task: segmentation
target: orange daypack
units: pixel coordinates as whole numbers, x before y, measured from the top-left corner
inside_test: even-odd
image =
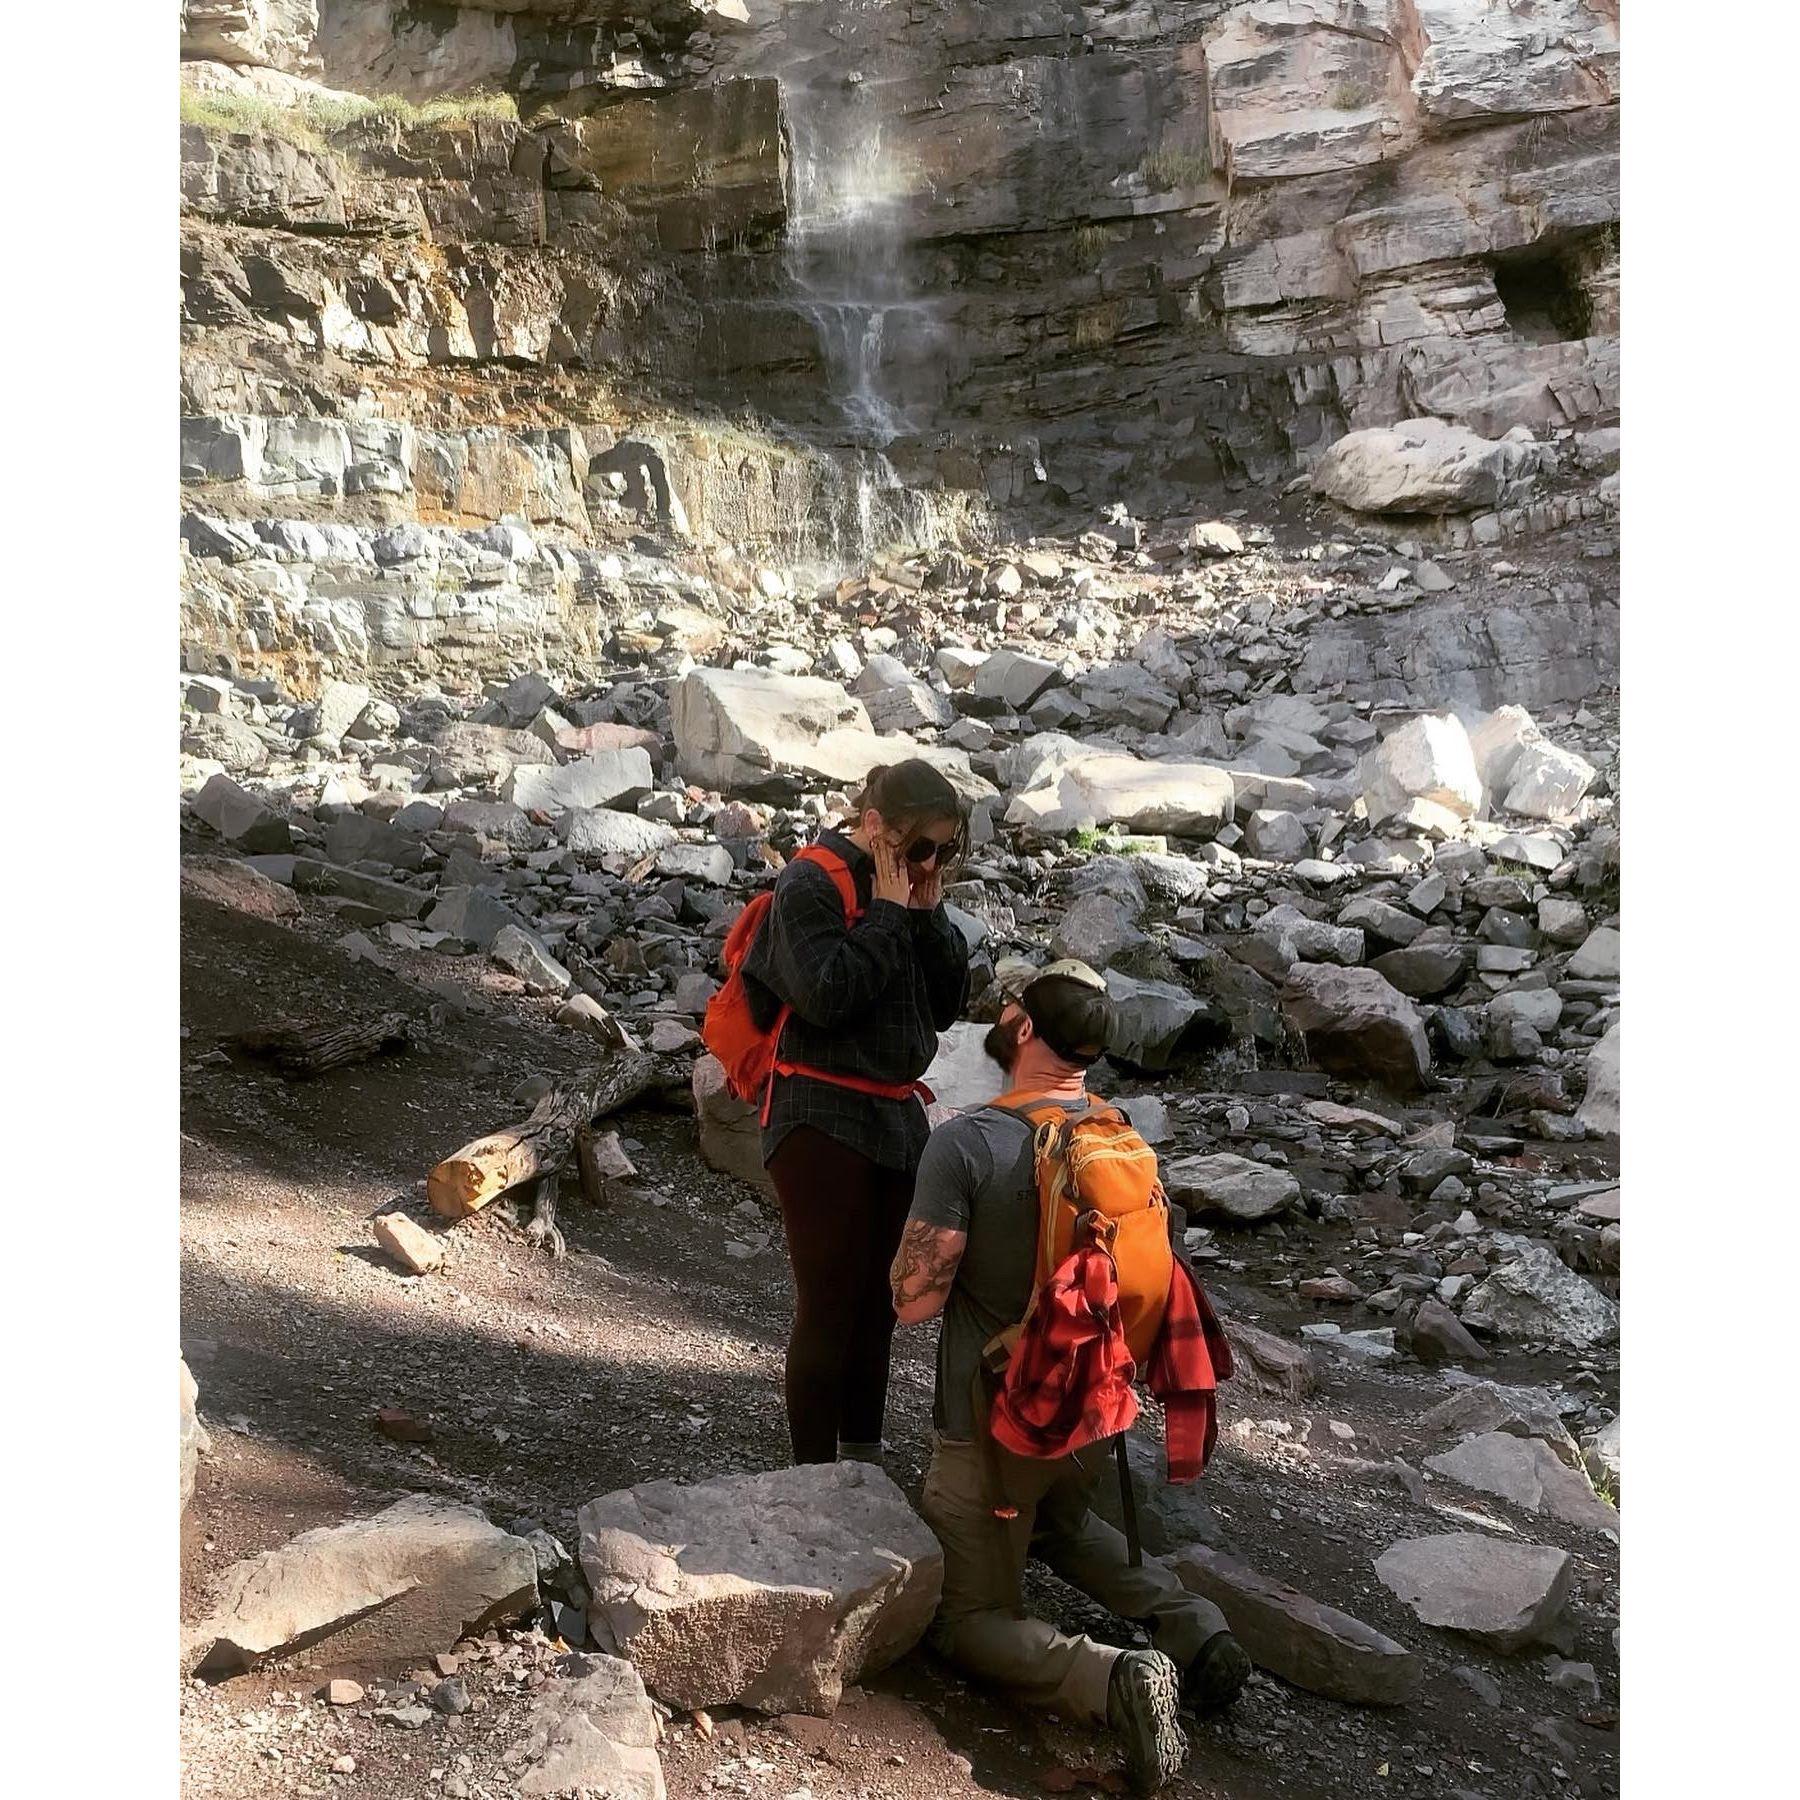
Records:
[[[1092,1099],[1084,1111],[1071,1113],[1055,1102],[1026,1095],[1005,1095],[988,1105],[1019,1117],[1033,1129],[1034,1167],[1040,1208],[1038,1249],[1033,1288],[1034,1300],[1081,1241],[1101,1241],[1115,1266],[1120,1319],[1132,1360],[1143,1366],[1162,1326],[1173,1266],[1169,1207],[1155,1154],[1117,1107]],[[1016,1342],[1024,1323],[1001,1336]]]
[[[707,1006],[702,1028],[703,1043],[722,1065],[730,1092],[740,1100],[761,1102],[773,1079],[780,1037],[792,1009],[784,1004],[767,1031],[757,1025],[741,968],[773,904],[773,891],[754,896],[734,923],[723,944],[721,958],[726,980]],[[795,859],[818,863],[834,881],[844,906],[847,927],[862,917],[849,867],[838,855],[815,844],[801,850]]]

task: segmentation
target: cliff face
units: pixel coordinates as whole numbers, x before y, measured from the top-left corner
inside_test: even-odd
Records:
[[[591,632],[595,606],[631,604],[609,561],[641,529],[720,541],[776,561],[853,561],[887,538],[952,533],[991,505],[1028,519],[1041,504],[1178,506],[1213,484],[1283,483],[1347,429],[1431,412],[1486,433],[1602,422],[1617,412],[1617,17],[1602,0],[1255,0],[1249,5],[1053,0],[517,0],[484,8],[354,0],[185,0],[183,436],[190,642],[303,664],[323,630],[353,656],[496,655],[514,634]],[[532,537],[534,567],[457,539],[504,524]],[[376,539],[403,527],[425,533],[432,556]],[[222,523],[280,554],[216,543]],[[411,106],[358,109],[354,95],[398,94]]]

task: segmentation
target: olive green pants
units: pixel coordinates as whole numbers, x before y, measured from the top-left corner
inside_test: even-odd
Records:
[[[928,1639],[935,1650],[968,1674],[1009,1691],[1018,1701],[1084,1722],[1106,1723],[1109,1678],[1119,1650],[1083,1635],[1071,1636],[1023,1612],[1020,1585],[1027,1556],[1034,1554],[1058,1575],[1123,1618],[1145,1624],[1154,1645],[1184,1671],[1208,1640],[1228,1626],[1214,1605],[1188,1591],[1162,1561],[1148,1556],[1134,1569],[1123,1535],[1091,1511],[1089,1501],[1097,1480],[1115,1478],[1111,1439],[1059,1460],[1025,1459],[995,1447],[1007,1498],[1019,1511],[1011,1522],[994,1519],[986,1493],[981,1455],[973,1444],[938,1436],[924,1484],[921,1511],[942,1545],[945,1562],[942,1600]]]

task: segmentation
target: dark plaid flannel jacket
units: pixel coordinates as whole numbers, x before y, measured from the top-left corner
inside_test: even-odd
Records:
[[[827,873],[813,864],[792,861],[777,879],[772,908],[742,967],[757,1024],[771,1025],[783,1002],[794,1007],[779,1049],[783,1060],[896,1085],[921,1078],[936,1054],[938,1035],[957,1019],[967,999],[969,948],[941,905],[928,913],[872,898],[873,860],[841,834],[827,829],[816,841],[846,861],[864,914],[849,930],[838,891]],[[809,1125],[889,1169],[915,1170],[929,1130],[918,1100],[888,1100],[800,1077],[777,1078],[761,1142],[765,1164],[792,1129]]]

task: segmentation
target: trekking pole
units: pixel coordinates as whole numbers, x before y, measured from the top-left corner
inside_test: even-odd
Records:
[[[1134,1568],[1141,1567],[1143,1560],[1134,1487],[1129,1464],[1125,1432],[1120,1432],[1114,1439],[1129,1565]]]

